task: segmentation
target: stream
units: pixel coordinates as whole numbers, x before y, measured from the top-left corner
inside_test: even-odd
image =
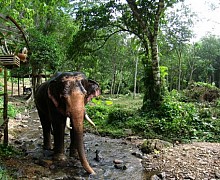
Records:
[[[137,147],[126,140],[122,139],[114,139],[107,137],[102,137],[94,134],[88,133],[84,133],[84,143],[88,161],[95,171],[97,175],[88,175],[82,167],[80,161],[75,158],[68,158],[69,151],[68,147],[70,142],[69,132],[70,131],[66,130],[65,142],[65,147],[66,153],[68,160],[64,162],[54,163],[51,159],[52,152],[43,150],[42,147],[43,138],[42,137],[42,130],[37,112],[34,110],[26,115],[19,115],[16,119],[9,122],[9,133],[16,131],[16,138],[11,137],[10,143],[17,147],[25,152],[26,156],[33,160],[34,163],[40,166],[43,166],[46,173],[42,174],[39,179],[76,179],[78,180],[83,179],[93,180],[91,179],[106,180],[130,180],[128,179],[137,180],[144,180],[147,176],[144,171],[141,163],[142,159],[138,157],[141,153]],[[23,176],[18,174],[17,176]]]

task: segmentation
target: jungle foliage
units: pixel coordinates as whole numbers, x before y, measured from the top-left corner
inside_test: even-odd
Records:
[[[201,98],[204,94],[208,93],[214,89],[216,90],[215,86],[199,83],[202,88],[200,89],[194,89],[194,94],[201,94],[197,98],[187,92],[179,92],[175,90],[166,95],[166,99],[158,109],[150,109],[146,112],[141,110],[142,98],[141,96],[133,100],[132,97],[126,96],[121,96],[116,99],[103,98],[95,101],[89,106],[87,106],[88,112],[95,123],[97,127],[98,132],[103,135],[109,135],[115,137],[124,137],[135,134],[150,139],[155,137],[173,142],[174,141],[186,142],[197,141],[219,142],[220,138],[219,134],[220,126],[219,120],[220,114],[220,101],[218,97],[214,97],[211,102]],[[106,104],[106,99],[113,102],[109,105]],[[92,131],[94,131],[88,125],[87,127]],[[218,95],[220,95],[220,91],[218,88]]]

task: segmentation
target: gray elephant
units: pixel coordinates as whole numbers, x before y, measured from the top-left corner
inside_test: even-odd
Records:
[[[70,144],[70,156],[73,156],[77,150],[82,165],[87,172],[91,174],[95,173],[88,163],[85,153],[83,141],[83,124],[84,116],[86,115],[85,110],[85,104],[89,102],[92,98],[98,96],[100,93],[100,88],[98,83],[92,80],[87,79],[83,73],[79,72],[65,72],[63,73],[59,73],[50,80],[40,85],[37,89],[35,93],[35,102],[38,112],[43,130],[44,144],[44,149],[52,149],[51,140],[51,130],[53,130],[54,140],[54,156],[53,156],[55,160],[64,160],[67,158],[64,154],[64,138],[66,122],[67,116],[70,120],[72,128],[70,132],[71,143]]]

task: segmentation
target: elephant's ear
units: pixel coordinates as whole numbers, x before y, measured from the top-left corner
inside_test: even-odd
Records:
[[[51,93],[51,91],[49,87],[48,89],[48,96],[52,101],[57,109],[59,105],[59,104],[57,100],[55,98]]]
[[[96,97],[100,95],[101,93],[100,87],[98,83],[96,81],[92,80],[89,79],[88,81],[88,85],[86,89],[87,90],[86,103],[90,101],[93,97]]]
[[[53,82],[52,80],[49,84],[47,92],[48,94],[49,99],[51,99],[51,100],[55,106],[56,108],[60,107],[62,103],[61,102],[60,93],[62,88],[60,84],[61,83],[58,83],[55,79]]]

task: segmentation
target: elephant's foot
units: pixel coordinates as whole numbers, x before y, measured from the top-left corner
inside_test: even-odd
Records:
[[[55,153],[53,156],[53,160],[58,161],[66,161],[67,159],[67,157],[62,153]]]

